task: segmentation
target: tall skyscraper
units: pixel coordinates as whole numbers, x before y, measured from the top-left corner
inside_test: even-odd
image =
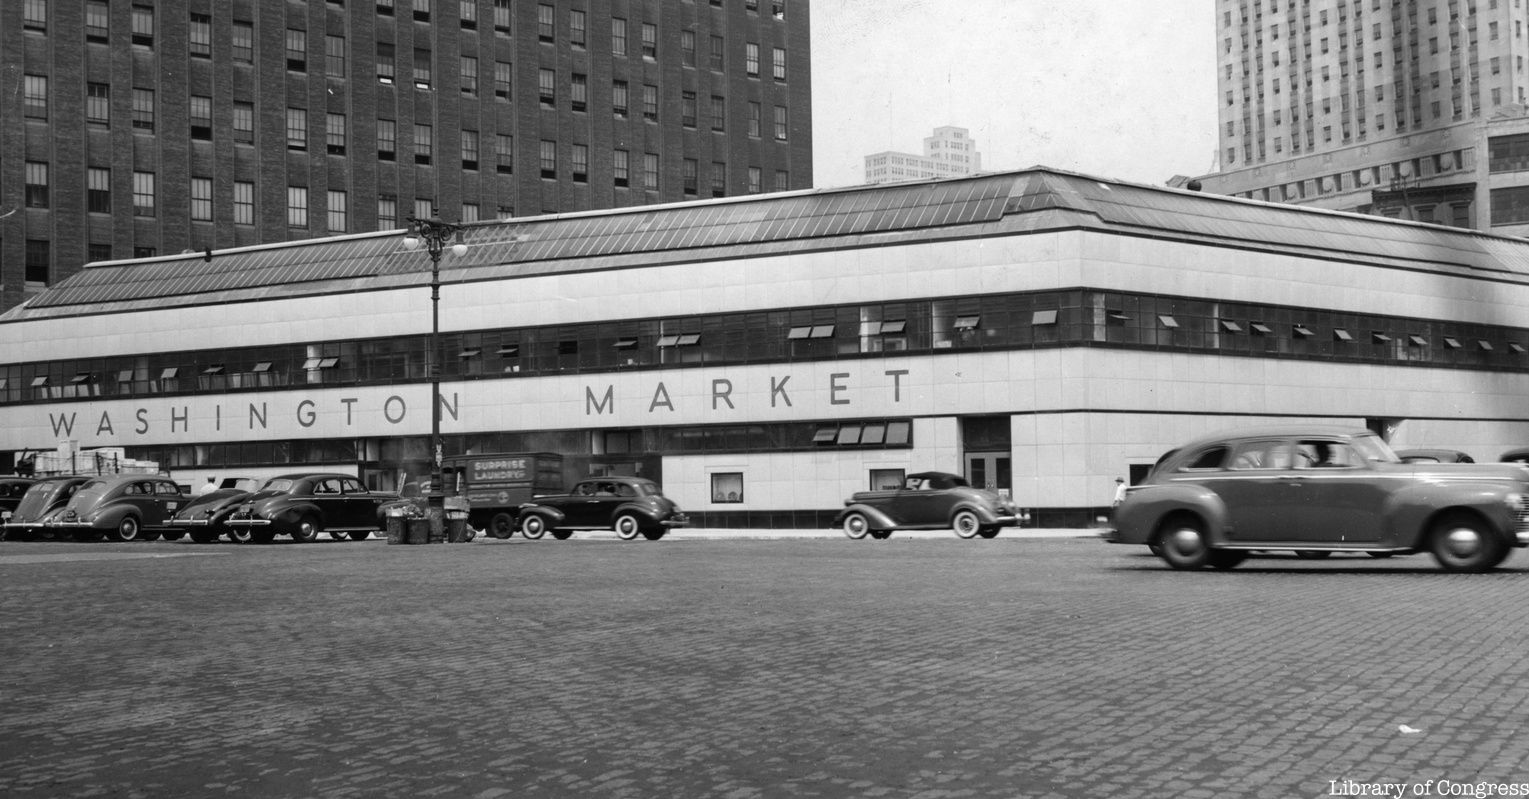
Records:
[[[812,183],[809,0],[628,0],[614,4],[582,0],[70,0],[17,0],[0,4],[0,87],[11,101],[0,105],[0,306],[9,307],[92,261],[141,257],[399,227],[411,216],[466,221],[811,187]]]
[[[953,126],[935,128],[932,136],[924,138],[924,155],[888,151],[864,156],[865,183],[871,184],[894,181],[963,176],[981,171],[981,157],[967,129]]]
[[[1526,69],[1529,17],[1524,0],[1217,0],[1219,139],[1216,171],[1200,178],[1204,190],[1259,199],[1363,212],[1516,235],[1529,234],[1529,148],[1529,73]]]

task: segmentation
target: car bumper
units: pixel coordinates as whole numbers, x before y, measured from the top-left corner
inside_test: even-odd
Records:
[[[258,526],[268,526],[272,524],[272,520],[259,518],[244,518],[234,517],[226,520],[224,524],[231,527]]]
[[[682,514],[658,521],[658,524],[665,527],[683,527],[690,525],[690,520],[688,516]]]

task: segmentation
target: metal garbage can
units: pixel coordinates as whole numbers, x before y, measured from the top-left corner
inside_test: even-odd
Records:
[[[455,496],[447,496],[444,501],[445,526],[446,542],[451,543],[464,543],[472,541],[475,536],[474,532],[469,525],[470,503],[465,497]]]
[[[448,543],[464,543],[468,541],[467,524],[468,515],[466,511],[447,509],[445,513],[446,523],[446,534]]]
[[[408,529],[407,544],[430,544],[431,526],[430,518],[423,516],[407,518]]]
[[[386,530],[386,540],[388,544],[407,544],[407,518],[408,512],[406,508],[400,506],[388,509],[385,520]]]
[[[429,543],[445,543],[447,539],[446,534],[444,508],[438,505],[431,505],[426,508],[427,519],[429,523]]]

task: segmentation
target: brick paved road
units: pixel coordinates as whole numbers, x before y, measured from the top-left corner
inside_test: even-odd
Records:
[[[391,547],[379,542],[249,547],[170,544],[0,543],[0,795],[10,797],[723,797],[1315,797],[1333,794],[1333,781],[1529,783],[1529,676],[1525,592],[1529,553],[1518,552],[1494,575],[1445,575],[1426,558],[1255,561],[1232,572],[1174,573],[1139,551],[1088,540],[1000,539],[815,540],[492,541],[453,546]]]

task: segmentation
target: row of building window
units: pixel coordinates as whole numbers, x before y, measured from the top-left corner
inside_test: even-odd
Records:
[[[88,43],[108,43],[110,31],[110,9],[108,0],[88,0],[85,4],[85,32]],[[153,48],[156,24],[156,9],[149,3],[136,3],[131,6],[130,27],[134,46]],[[193,12],[189,15],[188,34],[189,50],[192,55],[210,57],[213,37],[211,15]],[[23,0],[23,30],[46,35],[49,27],[49,0]],[[232,44],[235,58],[249,60],[253,58],[254,22],[235,20]],[[537,38],[544,43],[557,43],[555,6],[543,3],[537,7]],[[583,48],[587,42],[588,28],[586,11],[571,8],[567,20],[568,45]],[[497,34],[511,35],[515,0],[493,0],[493,28]],[[478,30],[479,0],[457,0],[458,22],[463,29]],[[612,54],[622,55],[627,52],[627,19],[612,18]],[[650,23],[641,23],[642,55],[656,58],[657,27]],[[433,0],[410,0],[412,17],[417,22],[431,22]],[[378,16],[395,17],[395,0],[375,0]],[[770,12],[776,20],[785,20],[786,0],[769,0]],[[305,52],[307,48],[294,46],[291,33],[306,34],[303,30],[289,29],[287,52]],[[759,13],[760,0],[743,0],[746,12]],[[344,6],[343,0],[327,0],[329,5]],[[722,7],[722,0],[711,0],[711,6]]]
[[[1076,290],[809,308],[535,328],[511,328],[441,335],[438,376],[451,380],[681,366],[784,362],[954,350],[1090,346],[1145,348],[1213,354],[1327,360],[1529,372],[1529,329],[1145,295]],[[428,336],[401,337],[20,364],[0,367],[0,402],[29,403],[66,399],[410,382],[430,379]]]
[[[603,460],[640,459],[651,454],[682,455],[715,453],[794,452],[834,449],[907,449],[914,445],[912,420],[905,418],[881,418],[843,421],[794,422],[652,427],[606,430],[501,432],[444,435],[443,454],[448,457],[470,454],[521,452],[556,452],[569,457],[596,456]],[[127,455],[133,459],[153,461],[165,470],[345,463],[401,465],[423,465],[429,461],[428,439],[422,435],[373,439],[281,439],[128,447]],[[899,474],[893,486],[900,486],[903,477]]]
[[[189,16],[187,46],[190,57],[212,58],[213,24],[210,14],[192,12]],[[255,23],[251,20],[235,20],[231,22],[230,57],[234,63],[253,64],[255,60]],[[285,64],[288,71],[307,72],[311,54],[307,29],[288,27],[284,39]],[[131,44],[136,47],[153,49],[155,34],[155,9],[148,5],[133,4],[131,14]],[[109,44],[110,16],[107,0],[89,0],[86,4],[86,42]],[[325,34],[324,59],[326,74],[341,78],[346,76],[346,45],[344,35]],[[47,0],[24,0],[24,31],[47,34]],[[588,26],[586,11],[571,8],[567,17],[568,44],[577,50],[587,46]],[[658,56],[659,30],[655,23],[641,22],[638,26],[640,54],[644,60],[655,61]],[[552,5],[538,4],[538,40],[544,43],[557,43],[556,11]],[[623,57],[629,54],[628,19],[611,17],[610,54]],[[708,45],[708,67],[722,73],[726,67],[726,42],[723,36],[710,35]],[[682,65],[695,68],[698,63],[696,32],[688,29],[680,32]],[[513,10],[510,0],[495,0],[494,30],[510,36]],[[377,76],[390,83],[394,76],[392,44],[378,43]],[[419,88],[429,88],[430,51],[416,50],[414,77]],[[760,77],[760,44],[751,42],[745,44],[744,60],[746,75]],[[464,29],[477,30],[477,0],[460,0],[460,22]],[[772,54],[772,77],[778,81],[786,81],[786,51],[775,47]],[[428,0],[414,0],[415,20],[428,21]],[[784,19],[784,0],[775,0],[773,14],[778,19]],[[378,4],[378,11],[391,17],[391,5]]]
[[[91,127],[110,128],[112,123],[111,84],[91,81],[86,84],[84,121]],[[47,121],[49,114],[49,76],[26,73],[23,77],[23,113],[26,118]],[[187,116],[191,141],[213,141],[215,128],[212,96],[188,95]],[[133,88],[131,98],[131,129],[154,134],[157,125],[156,94],[154,89]],[[256,143],[256,110],[254,102],[234,101],[226,130],[236,144]],[[308,109],[288,106],[285,112],[285,138],[288,149],[306,151],[310,145]],[[328,154],[345,155],[348,139],[345,113],[325,112],[324,145]],[[587,113],[590,100],[588,74],[572,72],[568,86],[569,109],[576,113]],[[629,81],[613,80],[607,98],[613,117],[626,120],[632,112]],[[548,109],[557,109],[558,77],[554,69],[538,69],[538,103]],[[695,90],[680,90],[681,125],[694,130],[700,121],[700,97]],[[641,116],[646,121],[658,123],[660,110],[659,86],[645,83],[640,88]],[[727,97],[714,94],[709,96],[706,123],[712,131],[723,132],[727,127]],[[377,119],[378,153],[391,155],[396,148],[395,120]],[[513,76],[510,62],[496,63],[495,92],[499,98],[509,101]],[[747,100],[747,134],[754,139],[763,137],[763,104]],[[788,107],[775,105],[771,116],[773,139],[786,142],[789,135]],[[462,93],[474,97],[477,92],[476,59],[463,57]],[[415,124],[416,146],[423,146],[425,160],[416,162],[429,164],[430,126]],[[477,131],[463,131],[465,135],[477,136]]]
[[[239,226],[256,224],[257,186],[254,181],[232,181],[226,213],[215,215],[215,185],[211,177],[190,177],[187,188],[191,222],[227,221]],[[611,177],[614,186],[658,191],[660,185],[660,155],[642,152],[637,160],[628,150],[612,150]],[[30,208],[50,209],[55,185],[49,162],[24,162],[24,205]],[[86,167],[86,210],[90,213],[112,214],[114,188],[113,171],[110,167]],[[130,187],[134,216],[152,218],[158,216],[158,183],[155,171],[132,171]],[[331,233],[350,232],[348,192],[329,189],[323,193],[326,230]],[[287,191],[287,226],[308,230],[310,201],[315,190],[301,186],[288,186]],[[565,153],[573,183],[589,182],[589,146],[575,143]],[[559,178],[559,142],[542,140],[538,149],[541,178]],[[377,231],[398,228],[398,198],[380,194],[377,207]],[[697,159],[683,159],[681,177],[683,194],[699,195],[700,163]],[[726,196],[728,163],[711,161],[708,175],[710,194],[715,197]],[[513,139],[502,135],[497,154],[501,173],[513,172]],[[477,169],[476,137],[463,132],[462,162],[464,170]],[[765,192],[763,168],[747,166],[745,175],[748,193]],[[437,216],[433,199],[417,198],[412,213],[420,219]],[[459,221],[472,222],[482,219],[478,204],[464,203],[458,216]],[[775,170],[770,191],[786,191],[790,184],[789,170]],[[506,218],[513,209],[501,209],[500,218]]]
[[[1400,161],[1359,168],[1253,190],[1238,195],[1246,198],[1277,202],[1290,202],[1345,192],[1376,190],[1387,190],[1399,185],[1416,185],[1419,180],[1448,175],[1474,172],[1476,165],[1474,147],[1440,152]]]

